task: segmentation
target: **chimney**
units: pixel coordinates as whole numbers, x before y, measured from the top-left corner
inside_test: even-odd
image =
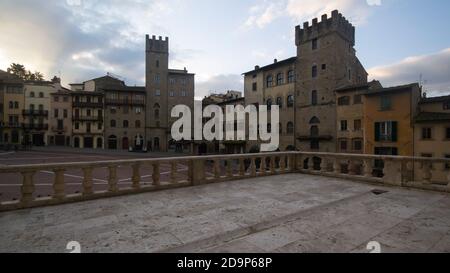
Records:
[[[279,61],[276,59],[274,59],[274,63],[277,63]]]
[[[255,70],[259,70],[260,68],[259,64],[258,66],[257,64],[255,67]]]

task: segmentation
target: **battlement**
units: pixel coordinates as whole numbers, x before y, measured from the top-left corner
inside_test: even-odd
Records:
[[[146,50],[147,52],[151,52],[168,53],[169,51],[169,38],[167,37],[166,36],[164,40],[161,35],[157,38],[154,34],[150,39],[150,37],[147,33],[146,38]]]
[[[327,14],[322,15],[320,23],[317,18],[313,18],[311,26],[308,21],[303,24],[303,28],[299,25],[295,27],[296,37],[296,45],[298,46],[303,43],[316,38],[324,34],[335,31],[339,33],[342,37],[348,41],[354,46],[355,42],[355,27],[337,10],[333,10],[330,19]]]

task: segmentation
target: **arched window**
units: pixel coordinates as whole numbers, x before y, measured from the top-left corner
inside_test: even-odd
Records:
[[[129,123],[128,120],[124,120],[123,123],[123,128],[128,128],[129,127]]]
[[[287,100],[287,107],[293,107],[294,105],[294,96],[292,95],[288,95]]]
[[[44,96],[43,92],[40,92],[39,94],[39,98],[43,98]]]
[[[311,93],[311,104],[313,105],[317,105],[317,91],[315,90],[314,89]]]
[[[273,77],[274,76],[271,75],[267,76],[266,81],[266,87],[272,87],[273,85]]]
[[[278,106],[279,106],[280,110],[282,107],[282,98],[280,97],[278,97],[276,101]]]
[[[135,123],[135,128],[140,128],[141,127],[141,123],[140,120],[136,120]]]
[[[294,71],[293,70],[289,70],[288,73],[288,83],[293,83],[295,79],[294,75]]]
[[[267,106],[267,110],[271,110],[271,105],[272,107],[273,102],[271,98],[267,99],[267,103],[266,101]]]
[[[155,119],[159,119],[159,112],[160,114],[159,109],[155,109],[154,112]]]
[[[320,124],[320,120],[318,118],[314,116],[313,119],[312,117],[309,123],[310,124]]]
[[[318,137],[319,135],[319,130],[318,126],[314,125],[315,126],[311,126],[310,132],[310,136],[313,137]]]
[[[287,134],[292,135],[294,132],[294,126],[293,122],[288,122],[287,125]]]
[[[277,85],[282,85],[284,82],[283,74],[282,73],[278,73],[277,76]]]
[[[116,126],[116,120],[111,120],[110,123],[110,127],[115,128]]]
[[[35,93],[34,92],[30,92],[30,97],[35,97]]]
[[[317,65],[313,65],[311,70],[312,76],[312,78],[316,78],[317,76]]]

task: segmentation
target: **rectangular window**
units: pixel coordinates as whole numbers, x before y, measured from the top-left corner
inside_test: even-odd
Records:
[[[317,76],[317,67],[315,64],[312,68],[312,78],[316,78]]]
[[[58,109],[54,109],[54,118],[58,118],[59,116],[59,110]]]
[[[430,140],[432,137],[432,129],[430,128],[422,128],[422,139],[425,140]]]
[[[312,50],[316,50],[318,47],[318,39],[316,38],[312,40]]]
[[[160,90],[155,90],[155,96],[160,96],[161,94]]]
[[[392,104],[391,106],[392,102],[391,101],[391,97],[387,96],[383,96],[381,97],[380,98],[380,110],[383,111],[391,110]]]
[[[59,97],[57,96],[55,96],[54,99],[55,102],[59,102]]]
[[[170,77],[169,81],[171,85],[174,85],[175,83],[175,79],[171,78]]]
[[[361,131],[362,127],[362,123],[360,119],[356,120],[354,120],[354,130],[357,131]]]
[[[375,125],[375,141],[389,141],[396,142],[398,133],[397,130],[398,126],[397,125],[398,123],[394,121],[391,121],[387,122],[376,122]]]
[[[169,94],[170,97],[174,97],[174,91],[170,91]]]
[[[99,130],[102,130],[102,124],[100,121],[97,126],[98,131]]]
[[[91,115],[91,110],[89,109],[88,108],[87,112],[86,112],[88,117],[92,116]]]
[[[340,128],[341,126],[341,131],[347,131],[348,127],[347,124],[347,120],[341,120],[341,124]]]
[[[257,84],[255,81],[252,85],[252,91],[257,91]]]
[[[347,140],[340,140],[340,150],[342,151],[346,151],[347,149]]]
[[[79,130],[79,124],[80,123],[76,122],[74,127],[75,127],[76,130]]]
[[[319,144],[319,140],[311,140],[310,145],[311,150],[318,150],[320,148]]]
[[[326,64],[322,64],[322,70],[326,70]]]
[[[135,109],[135,113],[138,114],[140,114],[142,112],[142,108],[140,107],[136,107]]]
[[[349,105],[350,103],[350,98],[349,96],[346,96],[338,98],[338,105],[340,106]]]
[[[358,139],[359,140],[353,140],[353,150],[356,151],[362,151],[362,140]]]
[[[69,110],[65,109],[63,111],[63,117],[66,118],[68,117],[68,111]]]
[[[450,110],[450,101],[447,101],[443,103],[443,109],[446,110]]]
[[[449,140],[450,140],[450,127],[448,128],[446,128],[446,139]]]
[[[66,102],[68,102],[69,101],[69,97],[65,96],[64,98],[63,96],[63,101]]]
[[[186,97],[187,93],[186,95],[186,91],[182,90],[181,92],[181,96],[184,97]]]

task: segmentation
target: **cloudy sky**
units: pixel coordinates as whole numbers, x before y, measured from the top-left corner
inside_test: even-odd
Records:
[[[419,81],[421,74],[426,89],[431,95],[450,94],[450,1],[440,0],[187,0],[0,0],[0,69],[6,70],[11,62],[21,63],[33,70],[41,71],[49,78],[55,75],[61,75],[64,84],[82,81],[111,72],[124,78],[129,85],[144,84],[145,71],[144,54],[145,34],[170,37],[170,68],[186,68],[196,74],[196,96],[201,97],[212,91],[243,90],[242,73],[257,65],[264,65],[272,62],[274,58],[284,59],[295,55],[294,26],[338,8],[356,26],[357,54],[370,74],[370,79],[378,79],[386,86]]]

